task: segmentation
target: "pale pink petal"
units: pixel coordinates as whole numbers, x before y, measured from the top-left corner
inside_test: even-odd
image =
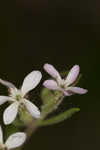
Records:
[[[22,88],[21,89],[24,95],[28,93],[28,92],[36,87],[39,83],[42,77],[42,75],[40,71],[34,71],[30,73],[25,77],[25,78],[23,82]]]
[[[62,93],[63,92],[65,96],[70,96],[72,95],[65,90],[66,89],[61,88]]]
[[[40,116],[40,112],[38,108],[38,107],[28,100],[25,100],[24,103],[29,113],[35,118],[39,118]]]
[[[74,92],[72,93],[82,94],[86,94],[88,91],[89,90],[78,87],[70,87],[69,91]]]
[[[50,64],[45,64],[44,66],[44,70],[54,78],[57,79],[61,79],[60,75],[56,69]]]
[[[8,149],[12,149],[20,146],[25,142],[26,138],[26,134],[22,132],[18,132],[14,134],[13,134],[9,137],[8,138],[5,144]]]
[[[10,97],[6,96],[0,96],[0,105],[1,105],[10,100]]]
[[[1,125],[0,128],[0,144],[3,144],[3,133]]]
[[[57,90],[59,88],[56,81],[52,80],[47,80],[45,81],[44,81],[43,85],[47,88],[53,90]]]
[[[6,107],[6,110],[4,111],[3,118],[4,122],[7,126],[7,124],[11,124],[14,120],[16,117],[17,116],[19,103],[17,102],[12,103],[7,109]]]
[[[0,83],[8,87],[9,88],[15,88],[16,89],[15,85],[7,81],[0,79]]]
[[[67,76],[65,80],[66,84],[69,85],[73,83],[77,78],[79,74],[80,68],[78,65],[75,65],[70,71]]]

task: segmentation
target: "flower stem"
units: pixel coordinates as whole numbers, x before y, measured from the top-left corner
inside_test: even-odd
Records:
[[[27,134],[27,138],[26,142],[29,140],[32,135],[40,126],[40,122],[44,120],[48,115],[50,113],[57,109],[58,107],[61,103],[64,98],[64,95],[61,93],[60,93],[54,98],[56,102],[55,104],[54,101],[51,101],[51,103],[48,103],[47,108],[44,106],[42,111],[41,114],[40,118],[37,120],[33,120],[29,122],[28,122],[25,132]],[[24,147],[21,147],[17,150],[20,150]]]

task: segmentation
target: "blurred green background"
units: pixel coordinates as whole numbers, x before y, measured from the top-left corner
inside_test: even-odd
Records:
[[[0,78],[11,81],[17,85],[15,86],[20,86],[24,78],[27,74],[33,70],[37,69],[42,71],[44,77],[41,83],[41,86],[43,81],[49,77],[46,73],[44,73],[42,68],[44,63],[50,63],[54,65],[59,71],[67,70],[71,68],[74,64],[79,64],[81,68],[81,72],[83,75],[80,86],[88,89],[89,90],[88,94],[82,96],[76,95],[71,97],[66,100],[64,107],[67,107],[66,104],[70,106],[79,106],[82,110],[71,118],[57,125],[49,126],[44,128],[40,128],[32,137],[29,142],[25,146],[24,150],[30,149],[45,150],[49,150],[53,149],[62,150],[66,149],[71,150],[96,150],[100,148],[100,110],[99,85],[100,77],[99,78],[100,71],[99,67],[100,65],[99,57],[100,46],[100,0],[47,0],[41,0],[43,1],[35,0],[12,0],[10,1],[1,1],[0,4]],[[38,86],[38,88],[31,92],[33,101],[35,104],[40,105],[39,93],[42,88]],[[6,88],[0,85],[0,94],[7,94]],[[0,107],[1,112],[0,119],[2,124],[2,116],[3,108]]]

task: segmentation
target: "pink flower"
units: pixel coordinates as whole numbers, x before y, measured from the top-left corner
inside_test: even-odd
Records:
[[[53,66],[49,64],[45,64],[44,66],[44,70],[54,78],[56,80],[48,80],[44,81],[43,85],[47,88],[53,90],[58,90],[63,92],[65,94],[63,95],[69,96],[73,94],[74,93],[79,94],[83,94],[87,93],[88,90],[78,87],[76,87],[72,85],[76,80],[79,74],[80,68],[78,65],[73,66],[73,67],[69,72],[67,76],[66,75],[65,79],[62,79],[59,73]]]

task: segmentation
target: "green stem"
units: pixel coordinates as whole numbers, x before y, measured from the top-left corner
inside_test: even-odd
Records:
[[[47,115],[57,109],[60,104],[62,101],[64,97],[65,96],[61,93],[59,93],[59,95],[55,98],[54,98],[56,102],[55,104],[54,101],[51,101],[51,103],[47,103],[49,104],[45,106],[47,107],[44,106],[42,111],[41,114],[40,118],[37,120],[33,120],[27,124],[27,126],[26,131],[25,131],[27,135],[27,139],[26,142],[29,140],[32,135],[40,126],[40,122],[44,120],[47,116]],[[17,150],[20,150],[24,147],[22,147]]]

